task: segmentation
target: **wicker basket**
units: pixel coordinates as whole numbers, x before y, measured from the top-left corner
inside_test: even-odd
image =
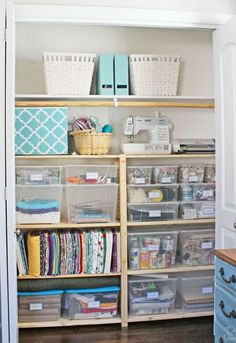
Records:
[[[139,96],[174,96],[177,94],[177,90],[179,74],[180,61],[180,57],[176,56],[157,55],[135,54],[137,55],[129,55],[130,80],[131,86],[131,94]]]
[[[48,53],[44,52],[43,55],[44,70],[46,90],[47,94],[51,95],[76,96],[84,96],[89,95],[91,86],[94,67],[96,55],[94,54],[63,53]]]
[[[71,134],[74,138],[76,148],[79,154],[84,155],[100,155],[107,154],[109,151],[111,143],[112,137],[112,133],[97,133],[93,128],[92,130],[74,131],[71,132]]]

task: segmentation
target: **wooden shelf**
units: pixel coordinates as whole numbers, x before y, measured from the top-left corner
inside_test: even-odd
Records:
[[[127,222],[127,226],[131,227],[135,226],[158,226],[169,225],[167,226],[176,225],[190,225],[209,224],[213,224],[215,223],[215,219],[196,219],[192,220],[180,220],[162,221],[155,221],[141,222],[137,222],[133,221]]]
[[[89,319],[71,320],[64,318],[62,318],[57,321],[34,322],[18,323],[18,328],[20,329],[33,328],[56,327],[77,326],[87,325],[91,325],[112,324],[120,324],[121,322],[121,318],[119,317],[115,317],[113,318],[103,318]]]
[[[193,158],[197,159],[206,158],[215,158],[215,154],[172,154],[168,155],[142,154],[130,154],[126,155],[127,160],[128,159],[138,159],[142,158],[155,159],[189,159]]]
[[[37,159],[41,160],[48,159],[58,159],[56,160],[63,159],[119,159],[120,157],[120,155],[26,155],[24,156],[15,156],[16,160],[26,160]]]
[[[16,227],[18,229],[30,230],[34,229],[43,230],[61,229],[80,228],[92,228],[109,227],[107,228],[114,227],[120,227],[120,223],[119,222],[107,223],[69,223],[61,222],[63,223],[55,224],[17,224]]]
[[[135,275],[154,274],[160,274],[188,272],[206,271],[210,271],[215,270],[215,266],[214,265],[198,266],[178,266],[178,265],[174,268],[168,268],[158,269],[138,270],[128,270],[128,275]]]
[[[27,276],[29,275],[23,276],[18,276],[17,279],[20,280],[31,280],[50,279],[60,279],[79,278],[85,278],[110,277],[119,276],[122,274],[120,273],[107,273],[105,274],[89,274],[63,275],[44,276]]]

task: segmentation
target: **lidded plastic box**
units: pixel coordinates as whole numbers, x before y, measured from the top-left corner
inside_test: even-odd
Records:
[[[151,184],[152,178],[152,166],[133,166],[131,167],[127,167],[127,182],[130,184],[142,185],[147,184]]]
[[[17,166],[16,169],[16,184],[21,185],[52,185],[61,184],[61,175],[62,167],[60,166]]]
[[[179,199],[182,201],[214,201],[215,199],[215,184],[208,184],[204,183],[198,184],[191,184],[187,183],[189,184],[181,184],[179,187]]]
[[[137,185],[129,185],[128,188],[128,201],[131,203],[145,203],[145,202],[149,203],[168,202],[173,201],[177,201],[178,193],[178,185],[145,185],[141,186]]]
[[[180,218],[185,219],[193,219],[210,218],[214,218],[215,216],[215,202],[214,202],[209,201],[205,202],[201,201],[203,202],[189,202],[183,203],[185,202],[180,203],[179,210],[179,214]]]
[[[181,165],[179,169],[179,182],[182,183],[202,183],[204,178],[204,173],[205,167],[202,165]]]
[[[216,180],[216,168],[214,164],[212,165],[206,165],[205,170],[204,182],[209,183],[214,183]]]
[[[153,168],[153,175],[152,179],[154,184],[164,184],[177,183],[178,170],[178,166],[156,166],[154,167]]]
[[[178,215],[178,203],[174,202],[167,202],[163,203],[147,203],[137,204],[129,203],[128,206],[128,220],[131,221],[157,221],[176,220]]]
[[[118,183],[118,166],[114,165],[69,165],[65,166],[66,178],[66,183],[71,184],[105,184]]]

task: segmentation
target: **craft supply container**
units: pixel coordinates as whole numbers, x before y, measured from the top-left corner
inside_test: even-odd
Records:
[[[202,165],[181,165],[179,169],[179,182],[182,183],[202,183],[204,179],[204,173],[205,167]]]
[[[179,216],[180,218],[188,220],[206,218],[204,219],[210,218],[214,218],[215,216],[215,202],[209,201],[203,201],[199,202],[184,202],[180,203],[179,208]]]
[[[152,167],[150,166],[134,166],[130,167],[127,167],[127,182],[130,184],[142,185],[145,184],[151,184],[152,178]]]
[[[118,166],[114,165],[65,165],[66,183],[69,184],[109,184],[118,182]]]
[[[198,276],[196,277],[184,277],[180,278],[178,285],[178,300],[181,308],[186,312],[193,312],[212,311],[214,308],[214,276]]]
[[[178,232],[172,232],[152,233],[154,232],[136,233],[128,233],[128,249],[129,269],[133,270],[136,269],[150,269],[169,268],[173,268],[175,265],[176,255],[176,251]]]
[[[115,222],[116,218],[118,189],[118,184],[100,184],[86,185],[83,184],[79,185],[66,185],[65,187],[66,191],[67,205],[68,221],[76,223],[109,222]]]
[[[215,165],[206,165],[205,169],[204,182],[209,183],[213,183],[217,180],[215,179],[216,177],[216,170]]]
[[[19,224],[47,223],[60,223],[61,205],[61,201],[63,185],[16,185],[16,222]]]
[[[181,184],[179,187],[179,200],[182,201],[214,201],[215,199],[215,184],[210,184],[202,183],[200,184]]]
[[[148,203],[137,204],[129,203],[128,206],[128,220],[131,221],[157,221],[176,220],[178,215],[178,203],[172,202],[168,202],[164,203],[156,203],[150,204],[152,203],[146,204]]]
[[[52,185],[61,184],[61,175],[62,167],[60,166],[17,166],[16,169],[16,184],[21,185]]]
[[[177,282],[177,278],[157,279],[159,278],[138,277],[130,278],[128,282],[129,298],[129,314],[134,315],[143,315],[166,314],[175,311],[175,305]]]
[[[179,259],[182,265],[187,265],[193,266],[202,265],[207,265],[214,264],[215,235],[215,229],[207,229],[205,230],[186,230],[180,231],[179,236]]]
[[[76,319],[99,318],[106,318],[115,317],[118,312],[118,303],[120,287],[114,286],[110,287],[81,289],[76,289],[66,290],[65,293],[67,299],[68,307],[68,315],[70,320]]]
[[[178,170],[178,166],[156,166],[154,167],[153,168],[153,175],[152,180],[154,184],[164,184],[177,183]]]
[[[145,202],[149,203],[168,202],[173,201],[177,201],[178,193],[178,185],[146,185],[142,186],[136,185],[129,185],[128,188],[128,202],[133,203],[145,203]]]

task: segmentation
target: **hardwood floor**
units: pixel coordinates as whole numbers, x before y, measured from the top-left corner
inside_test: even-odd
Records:
[[[30,329],[20,330],[20,343],[103,343],[155,343],[213,343],[213,318],[206,317],[204,318],[196,318],[181,320],[162,321],[155,322],[130,324],[128,328],[122,328],[118,325],[94,326],[67,328],[37,329],[32,330]]]

